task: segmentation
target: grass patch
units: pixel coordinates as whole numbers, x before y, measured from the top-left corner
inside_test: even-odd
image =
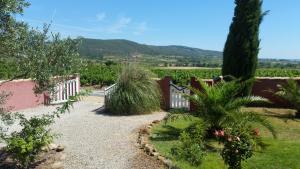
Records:
[[[290,119],[288,115],[294,112],[293,110],[283,109],[252,108],[251,110],[261,113],[265,113],[274,126],[278,133],[278,139],[273,139],[270,133],[258,125],[257,127],[261,128],[261,134],[263,137],[264,142],[268,144],[268,147],[264,150],[255,152],[254,156],[243,163],[243,167],[247,169],[266,169],[264,168],[273,169],[294,169],[299,168],[300,164],[300,121]],[[152,143],[162,155],[166,156],[174,162],[177,167],[184,169],[196,169],[197,167],[191,165],[184,161],[178,161],[171,155],[171,148],[179,145],[178,137],[180,132],[185,128],[198,119],[194,117],[191,121],[180,119],[165,124],[163,121],[152,129],[151,138]],[[224,163],[218,151],[210,152],[204,158],[200,169],[223,169],[227,168]],[[216,146],[221,146],[216,143],[211,143]]]

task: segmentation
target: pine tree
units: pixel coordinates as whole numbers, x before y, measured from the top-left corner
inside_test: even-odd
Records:
[[[234,15],[230,29],[224,49],[223,56],[222,76],[230,75],[240,79],[245,80],[250,79],[254,77],[257,66],[257,58],[259,51],[259,46],[260,42],[259,37],[259,27],[262,20],[264,16],[267,12],[262,13],[262,0],[235,0],[236,5]],[[251,91],[252,85],[248,85],[244,90],[243,95],[248,95]]]

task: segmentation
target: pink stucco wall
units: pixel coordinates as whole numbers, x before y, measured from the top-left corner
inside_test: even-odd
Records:
[[[31,80],[25,79],[27,80],[18,80],[2,83],[0,81],[0,93],[3,92],[10,93],[10,95],[7,99],[7,101],[5,105],[6,108],[8,108],[13,111],[22,109],[35,107],[45,102],[45,95],[43,94],[36,95],[33,90],[35,85],[35,83]]]

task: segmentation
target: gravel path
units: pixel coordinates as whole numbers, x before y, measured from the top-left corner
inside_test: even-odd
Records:
[[[136,160],[135,158],[139,157],[140,150],[135,146],[136,138],[136,132],[138,128],[145,124],[149,123],[154,120],[161,119],[164,117],[165,113],[155,113],[150,115],[132,116],[110,116],[98,113],[97,111],[103,104],[103,97],[95,96],[89,96],[82,101],[74,104],[74,106],[70,113],[65,114],[59,119],[56,122],[52,127],[54,132],[63,134],[59,138],[55,140],[56,143],[65,145],[66,159],[64,165],[64,169],[130,169],[136,167],[132,167],[132,161]],[[30,116],[34,112],[45,113],[55,109],[55,106],[41,107],[25,110],[24,113]],[[152,167],[148,166],[149,169]]]

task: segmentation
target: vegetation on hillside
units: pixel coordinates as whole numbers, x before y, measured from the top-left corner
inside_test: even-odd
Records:
[[[203,67],[222,67],[222,52],[217,51],[205,50],[194,48],[187,47],[183,46],[154,46],[136,43],[136,42],[125,40],[106,40],[94,39],[80,38],[76,40],[79,41],[79,51],[82,57],[83,58],[87,58],[105,62],[111,60],[119,62],[127,61],[132,61],[151,66],[180,66]],[[279,59],[259,59],[258,68],[300,68],[300,61],[295,60]]]
[[[104,56],[113,56],[111,55],[119,56],[128,57],[136,55],[151,55],[153,56],[158,55],[173,56],[196,57],[221,57],[222,53],[217,51],[203,50],[201,49],[182,46],[156,46],[141,44],[132,41],[126,40],[106,40],[94,39],[80,38],[80,54],[84,56],[89,56],[95,58],[101,58]]]
[[[81,85],[86,86],[100,86],[98,87],[108,86],[115,83],[118,77],[119,73],[121,69],[121,66],[116,64],[110,64],[98,63],[88,62],[84,64],[81,65],[79,73],[80,73],[80,81]]]
[[[177,83],[181,83],[185,84],[189,81],[190,81],[191,77],[195,77],[203,79],[211,79],[215,77],[217,77],[221,75],[221,69],[165,69],[158,68],[151,70],[160,78],[162,78],[166,76],[171,76],[174,82]],[[257,69],[255,77],[299,77],[300,75],[300,70],[298,69]]]

